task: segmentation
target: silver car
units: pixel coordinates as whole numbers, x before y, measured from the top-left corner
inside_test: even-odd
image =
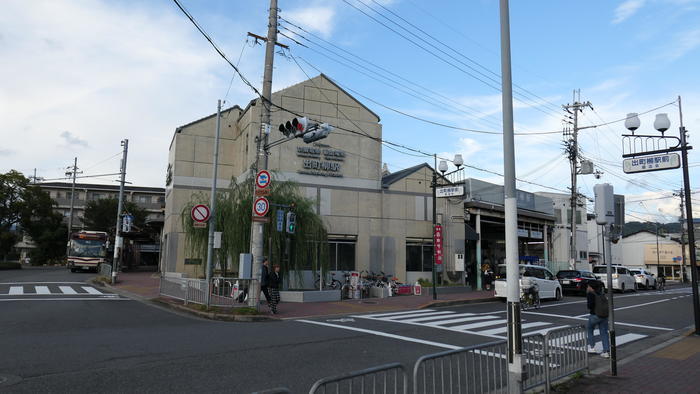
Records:
[[[613,290],[618,290],[624,293],[625,291],[630,290],[636,291],[637,287],[637,283],[634,277],[630,274],[629,270],[625,267],[617,265],[612,265],[612,286]],[[596,277],[603,282],[603,284],[607,289],[607,266],[603,265],[598,265],[593,267],[593,272]]]
[[[640,269],[630,269],[630,272],[634,277],[638,287],[643,287],[646,289],[652,288],[656,289],[657,285],[656,278],[649,272],[642,268]]]

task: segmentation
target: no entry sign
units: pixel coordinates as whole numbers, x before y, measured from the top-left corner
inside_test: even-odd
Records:
[[[261,217],[264,216],[268,213],[269,208],[269,204],[268,200],[264,197],[260,197],[255,200],[254,207],[254,214]]]
[[[195,222],[202,223],[207,222],[210,216],[210,211],[207,205],[202,204],[198,204],[193,207],[191,211],[191,217]]]

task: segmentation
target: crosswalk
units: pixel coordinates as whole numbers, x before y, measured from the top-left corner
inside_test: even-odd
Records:
[[[502,313],[459,313],[452,311],[438,311],[431,309],[416,310],[387,313],[380,313],[350,316],[354,318],[387,322],[419,326],[469,334],[478,335],[499,339],[505,339],[507,335],[507,322]],[[523,319],[521,328],[523,336],[538,334],[544,335],[549,331],[572,326],[573,324],[562,324],[561,320],[554,322],[537,320],[533,317],[526,315]],[[616,337],[617,346],[645,338],[647,335],[635,333],[627,333]],[[594,335],[598,351],[602,351],[602,344],[598,330]]]
[[[45,283],[0,283],[0,301],[5,300],[28,299],[26,298],[48,299],[61,298],[72,299],[88,297],[93,298],[118,298],[118,295],[105,292],[81,282],[66,283],[62,282],[53,282]]]

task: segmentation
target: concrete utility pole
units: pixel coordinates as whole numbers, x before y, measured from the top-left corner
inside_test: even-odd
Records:
[[[123,203],[126,168],[127,164],[128,144],[128,139],[124,139],[121,143],[123,147],[123,157],[122,155],[120,174],[121,174],[120,181],[116,228],[115,235],[114,252],[112,266],[111,284],[115,284],[117,279],[117,272],[120,266],[119,262],[121,255],[121,251],[123,244],[123,240],[121,236],[121,231]]]
[[[686,284],[686,266],[685,268],[686,260],[686,255],[685,248],[687,236],[686,233],[687,228],[687,224],[685,220],[684,203],[684,193],[681,189],[679,193],[680,197],[681,225],[681,251],[682,255],[681,268],[681,282]]]
[[[577,215],[578,198],[577,183],[577,176],[579,168],[578,163],[578,132],[580,129],[578,125],[578,113],[583,111],[585,107],[593,108],[588,101],[584,103],[579,102],[580,98],[577,100],[574,93],[574,100],[573,104],[568,104],[563,107],[568,113],[573,115],[573,133],[569,134],[566,130],[565,135],[569,135],[570,139],[566,142],[567,150],[569,154],[569,158],[571,165],[571,181],[570,224],[571,228],[570,247],[570,269],[576,269],[576,262],[578,259],[576,240],[577,236],[577,225],[576,221]]]
[[[521,326],[518,242],[517,225],[517,204],[515,170],[513,111],[509,12],[509,0],[500,0],[501,56],[502,93],[503,141],[504,163],[504,203],[505,223],[507,299],[508,349],[508,393],[523,393],[523,386],[522,330]]]
[[[265,149],[270,128],[271,116],[271,97],[274,55],[274,50],[277,38],[277,0],[270,0],[268,31],[266,46],[265,61],[262,93],[263,97],[261,101],[263,105],[262,116],[262,123],[257,142],[257,150],[256,171],[266,170],[268,166],[268,157]],[[253,261],[252,272],[253,280],[250,286],[249,297],[249,306],[258,309],[259,305],[260,291],[260,284],[263,254],[264,241],[263,236],[264,224],[260,222],[252,222],[251,229],[251,238],[250,249],[253,256]],[[252,208],[250,213],[252,217]]]
[[[207,266],[206,265],[207,293],[206,306],[209,307],[211,298],[211,282],[213,258],[214,241],[216,228],[215,230],[216,219],[215,221],[217,198],[216,200],[217,186],[218,160],[219,152],[220,129],[221,115],[221,100],[218,100],[217,108],[216,129],[214,145],[214,152],[213,169],[210,202],[210,213],[208,233]]]
[[[75,187],[77,171],[77,156],[74,159],[74,164],[72,167],[68,167],[70,171],[65,174],[68,175],[72,175],[71,197],[70,204],[69,218],[68,231],[68,240],[66,250],[66,259],[68,256],[69,252],[71,235],[72,231],[73,223],[74,203],[75,197]],[[36,174],[34,177],[34,183],[36,183]]]

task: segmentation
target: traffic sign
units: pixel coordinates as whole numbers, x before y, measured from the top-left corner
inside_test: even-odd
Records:
[[[191,217],[194,221],[199,223],[203,223],[207,222],[210,216],[210,211],[207,205],[201,204],[197,204],[192,208],[191,213]]]
[[[263,189],[267,187],[271,182],[271,177],[268,171],[264,170],[262,170],[257,173],[256,178],[256,186],[261,189]]]
[[[265,188],[265,189],[256,188],[255,191],[255,196],[269,196],[271,193],[270,189]]]
[[[285,213],[283,210],[279,209],[276,212],[276,231],[281,233],[284,229]]]
[[[254,214],[261,217],[266,216],[269,210],[269,204],[268,200],[264,197],[260,197],[255,200],[254,207]]]
[[[646,156],[624,159],[623,162],[623,171],[626,173],[635,173],[655,171],[671,169],[675,169],[680,167],[680,156],[676,153],[668,153],[659,155]]]
[[[252,219],[253,222],[267,223],[271,222],[270,221],[269,217],[267,217],[253,216]]]

